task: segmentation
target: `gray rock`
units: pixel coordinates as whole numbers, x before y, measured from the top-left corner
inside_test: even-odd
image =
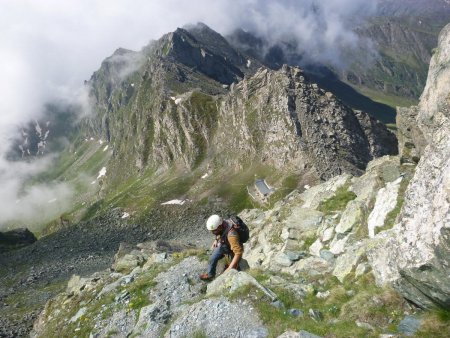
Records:
[[[381,176],[384,182],[386,183],[393,182],[398,179],[401,175],[398,164],[394,163],[395,164],[390,163],[381,167]]]
[[[357,265],[361,259],[366,253],[368,249],[370,242],[366,241],[360,243],[350,248],[343,254],[339,256],[336,260],[335,266],[333,271],[333,275],[337,277],[342,283],[345,278]]]
[[[366,173],[359,177],[354,178],[351,186],[349,190],[354,192],[357,196],[355,200],[363,202],[367,209],[369,208],[373,200],[375,199],[377,191],[384,185],[376,170],[370,172],[368,168]],[[368,164],[370,165],[373,161]]]
[[[286,219],[284,223],[286,228],[291,229],[295,229],[303,233],[310,231],[315,231],[321,223],[323,217],[323,213],[319,211],[312,209],[302,207],[298,207],[293,209],[291,213]]]
[[[274,300],[276,301],[272,301],[270,304],[274,307],[279,309],[284,308],[284,304],[279,300]]]
[[[302,330],[298,333],[300,333],[300,338],[320,338],[322,337],[312,334],[309,332]]]
[[[303,317],[304,314],[302,310],[293,308],[294,309],[289,309],[288,311],[292,316],[297,317]]]
[[[368,218],[368,225],[369,237],[373,238],[375,235],[375,228],[384,226],[387,214],[391,211],[396,207],[397,203],[398,194],[402,178],[400,177],[395,181],[387,183],[386,187],[379,190],[377,194],[375,205],[373,209]]]
[[[358,277],[363,275],[369,271],[370,269],[370,265],[367,263],[366,262],[358,264],[355,270],[355,277]]]
[[[72,323],[77,321],[86,313],[87,309],[87,307],[84,307],[80,308],[77,312],[77,313],[68,321]]]
[[[320,257],[329,262],[332,263],[335,261],[335,256],[331,251],[323,249],[323,250],[320,251]]]
[[[307,256],[307,253],[303,251],[285,251],[286,256],[293,262],[297,261]]]
[[[399,324],[397,330],[401,333],[407,336],[414,336],[415,334],[419,329],[421,325],[421,321],[418,317],[409,315],[404,317]]]
[[[178,316],[170,326],[165,337],[169,338],[174,338],[191,336],[195,332],[200,332],[209,337],[226,338],[236,336],[260,338],[264,338],[268,336],[268,332],[259,319],[255,311],[248,306],[243,306],[238,302],[231,302],[223,297],[215,299],[207,299],[190,306]],[[227,325],[226,330],[220,328],[224,322],[229,323],[233,323],[233,325]]]
[[[292,265],[293,264],[293,260],[290,259],[289,255],[286,254],[282,252],[281,252],[277,254],[274,259],[274,263],[283,267],[288,267]]]
[[[134,268],[144,264],[145,260],[144,256],[141,252],[137,251],[133,251],[132,253],[128,254],[126,254],[122,257],[117,260],[113,266],[114,270],[118,272],[129,272],[134,269]]]
[[[331,227],[324,230],[322,237],[322,242],[326,243],[326,242],[330,241],[333,237],[335,232],[334,227]]]
[[[289,331],[288,331],[277,337],[278,338],[321,338],[321,337],[310,333],[304,330],[300,330],[299,332]]]
[[[298,261],[294,263],[291,267],[282,269],[282,271],[287,273],[294,274],[303,272],[308,274],[314,276],[325,274],[331,271],[332,267],[330,263],[322,258],[313,256]]]
[[[256,287],[262,291],[272,300],[277,299],[277,296],[270,290],[264,286],[259,283],[256,279],[244,272],[232,269],[232,270],[222,274],[209,283],[207,287],[207,295],[214,295],[233,292],[242,287],[248,285],[252,285]]]
[[[325,299],[329,297],[331,293],[328,289],[327,291],[323,292],[318,292],[316,295],[317,298],[321,299]]]
[[[364,218],[365,212],[365,204],[362,202],[353,200],[348,203],[346,208],[342,214],[341,218],[339,223],[335,229],[336,233],[345,234],[349,232],[354,228],[359,225],[361,226]]]
[[[320,256],[320,251],[322,250],[323,246],[322,242],[318,239],[310,246],[309,250],[310,254],[316,256]]]

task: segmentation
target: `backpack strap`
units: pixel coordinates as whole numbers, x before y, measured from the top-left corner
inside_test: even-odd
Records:
[[[226,221],[227,225],[227,226],[222,235],[221,236],[221,240],[220,238],[221,243],[226,244],[228,247],[229,245],[229,243],[227,238],[230,231],[232,231],[234,228],[233,223],[231,223],[228,221]]]

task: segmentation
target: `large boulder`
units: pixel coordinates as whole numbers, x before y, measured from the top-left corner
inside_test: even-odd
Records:
[[[383,234],[380,245],[368,255],[376,277],[378,284],[393,283],[406,298],[422,307],[430,307],[438,305],[450,310],[450,277],[447,270],[450,265],[450,106],[449,102],[450,84],[450,25],[447,25],[440,34],[438,47],[432,58],[426,86],[417,109],[418,114],[416,119],[427,143],[412,180],[406,191],[405,200],[401,213],[401,221],[389,235]]]
[[[23,228],[20,228],[5,232],[0,232],[0,253],[10,250],[22,247],[33,243],[37,240],[33,233],[28,230],[29,229]]]

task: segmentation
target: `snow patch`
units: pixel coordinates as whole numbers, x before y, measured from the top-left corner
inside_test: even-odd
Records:
[[[99,142],[100,146],[101,145],[105,142],[104,141],[100,139]]]
[[[202,176],[201,177],[202,179],[206,178],[210,175],[207,173],[206,173]]]
[[[92,141],[95,139],[92,137],[89,139]]]
[[[183,205],[185,204],[187,200],[183,200],[175,199],[176,200],[172,200],[162,203],[160,204],[162,205]]]
[[[49,204],[52,203],[56,202],[58,200],[55,198],[48,201]]]
[[[183,99],[179,98],[178,98],[171,96],[170,99],[174,101],[176,105],[177,104],[178,105],[181,101]]]
[[[96,184],[97,181],[95,180],[91,182],[91,185]]]
[[[130,218],[130,214],[126,212],[124,212],[121,218],[124,219],[128,218],[129,216]]]
[[[98,179],[106,175],[106,167],[103,167],[99,172],[97,179]]]
[[[206,57],[206,53],[204,49],[201,49],[201,54],[204,59]]]
[[[311,189],[310,188],[310,186],[308,185],[304,185],[304,189],[307,190]]]
[[[104,153],[109,147],[109,145],[106,145],[103,150]]]
[[[249,68],[251,64],[251,60],[247,60],[247,62],[246,67]]]
[[[42,130],[38,122],[36,120],[35,123],[36,121],[35,129],[37,133],[39,136],[40,138],[42,135]]]
[[[131,87],[134,87],[136,85],[133,83],[131,83]]]

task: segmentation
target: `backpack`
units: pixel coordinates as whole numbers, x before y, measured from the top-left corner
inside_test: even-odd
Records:
[[[229,220],[232,225],[233,226],[231,227],[237,231],[239,235],[239,239],[240,243],[246,243],[249,239],[250,234],[248,226],[245,223],[239,216],[235,215],[230,215]]]

